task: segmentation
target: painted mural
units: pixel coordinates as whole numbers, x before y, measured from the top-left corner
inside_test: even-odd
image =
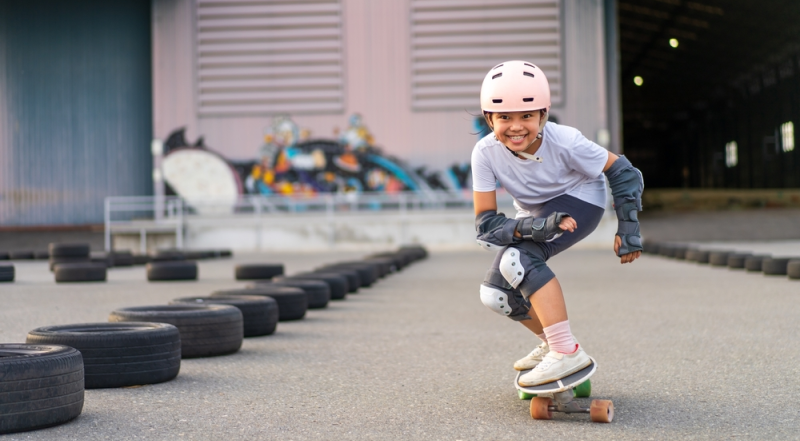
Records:
[[[471,188],[469,163],[455,164],[445,170],[429,170],[424,166],[413,168],[399,158],[386,154],[375,144],[375,140],[359,114],[352,114],[347,121],[347,128],[341,131],[335,130],[332,139],[312,138],[310,131],[299,127],[288,115],[276,116],[262,134],[262,144],[257,148],[255,160],[236,161],[224,158],[207,147],[202,137],[193,143],[186,140],[185,129],[176,129],[165,142],[165,160],[189,149],[203,150],[224,161],[236,172],[232,178],[236,181],[229,186],[238,188],[241,194],[280,195],[313,195],[322,193],[375,192],[394,193],[398,192],[435,190],[456,191]],[[169,185],[168,193],[183,195],[186,191],[179,182],[166,180]]]

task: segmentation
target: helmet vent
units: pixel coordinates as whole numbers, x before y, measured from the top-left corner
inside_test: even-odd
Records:
[[[532,68],[535,68],[535,66],[531,64],[527,63],[525,63],[523,64]]]
[[[533,78],[534,76],[534,74],[529,72],[523,72],[523,75],[528,76]]]
[[[531,102],[535,99],[531,97],[528,98],[523,98],[523,102]]]
[[[492,79],[496,79],[502,76],[503,75],[502,72],[497,74],[496,74],[492,76]]]
[[[498,68],[503,66],[505,64],[500,64],[496,66],[491,70],[494,70]]]
[[[503,102],[503,100],[501,99],[492,99],[492,102],[496,104],[499,104]]]

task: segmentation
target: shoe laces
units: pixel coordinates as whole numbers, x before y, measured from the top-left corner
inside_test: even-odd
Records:
[[[558,361],[560,361],[556,358],[548,355],[543,358],[543,359],[534,369],[534,370],[539,371],[543,371],[547,369],[553,364]]]
[[[548,352],[549,352],[549,349],[546,343],[543,342],[532,351],[528,356],[531,357],[539,356]]]

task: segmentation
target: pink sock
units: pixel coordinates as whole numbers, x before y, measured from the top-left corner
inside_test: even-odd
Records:
[[[571,332],[568,319],[550,326],[544,328],[544,332],[548,343],[551,350],[565,354],[570,354],[575,352],[578,346],[575,341]]]
[[[540,334],[536,334],[543,342],[547,343],[548,341],[546,337],[546,335],[544,332]]]

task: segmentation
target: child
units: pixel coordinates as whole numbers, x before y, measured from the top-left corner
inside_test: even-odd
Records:
[[[520,386],[531,386],[558,380],[589,365],[592,361],[571,333],[562,290],[554,274],[546,265],[547,260],[588,236],[599,224],[606,205],[606,185],[603,173],[608,178],[619,223],[613,249],[624,265],[640,257],[642,249],[637,214],[641,209],[642,175],[624,156],[617,156],[587,139],[577,129],[546,122],[551,104],[549,85],[543,72],[530,62],[510,61],[495,66],[485,77],[481,91],[481,106],[488,124],[493,132],[475,144],[471,159],[478,244],[486,249],[499,251],[480,288],[480,297],[483,304],[498,313],[520,322],[540,338],[542,343],[528,355],[515,363],[514,369],[531,371],[520,377]],[[514,199],[517,215],[513,220],[498,212],[495,192],[497,180]]]

